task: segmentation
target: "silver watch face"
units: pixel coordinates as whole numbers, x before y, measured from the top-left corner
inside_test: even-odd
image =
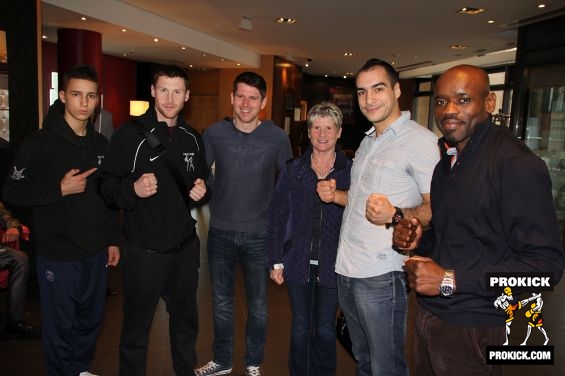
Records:
[[[454,291],[453,286],[443,284],[445,285],[441,285],[440,290],[441,295],[445,297],[451,297]]]

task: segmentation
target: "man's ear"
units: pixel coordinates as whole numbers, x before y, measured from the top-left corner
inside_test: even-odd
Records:
[[[488,113],[492,114],[495,112],[496,108],[496,95],[493,91],[489,92],[485,99],[485,108]]]

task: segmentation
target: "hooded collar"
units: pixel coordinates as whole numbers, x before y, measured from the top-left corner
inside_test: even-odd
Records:
[[[58,99],[50,106],[50,107],[43,123],[43,129],[50,131],[58,135],[67,141],[80,148],[84,148],[84,144],[82,141],[82,137],[77,135],[65,119],[64,116],[65,108],[65,104]],[[91,121],[89,119],[86,126],[86,138],[90,139],[95,137],[95,131]]]

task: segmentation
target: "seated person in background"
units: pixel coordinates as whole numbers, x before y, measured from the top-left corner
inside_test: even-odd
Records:
[[[9,274],[9,278],[7,282],[8,294],[7,305],[8,309],[5,327],[5,333],[9,336],[16,336],[26,338],[38,338],[40,335],[38,330],[30,326],[25,323],[25,310],[29,269],[29,262],[27,254],[19,250],[7,246],[6,243],[12,243],[18,240],[22,234],[20,222],[13,217],[0,201],[0,232],[1,236],[0,255],[0,270],[8,270]]]

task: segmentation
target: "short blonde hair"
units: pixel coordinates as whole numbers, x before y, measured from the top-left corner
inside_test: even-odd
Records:
[[[310,129],[314,120],[321,117],[327,117],[331,118],[334,122],[338,130],[340,131],[343,119],[343,115],[340,109],[334,104],[330,102],[325,101],[320,103],[313,106],[309,111],[307,117],[307,123],[308,129]]]

